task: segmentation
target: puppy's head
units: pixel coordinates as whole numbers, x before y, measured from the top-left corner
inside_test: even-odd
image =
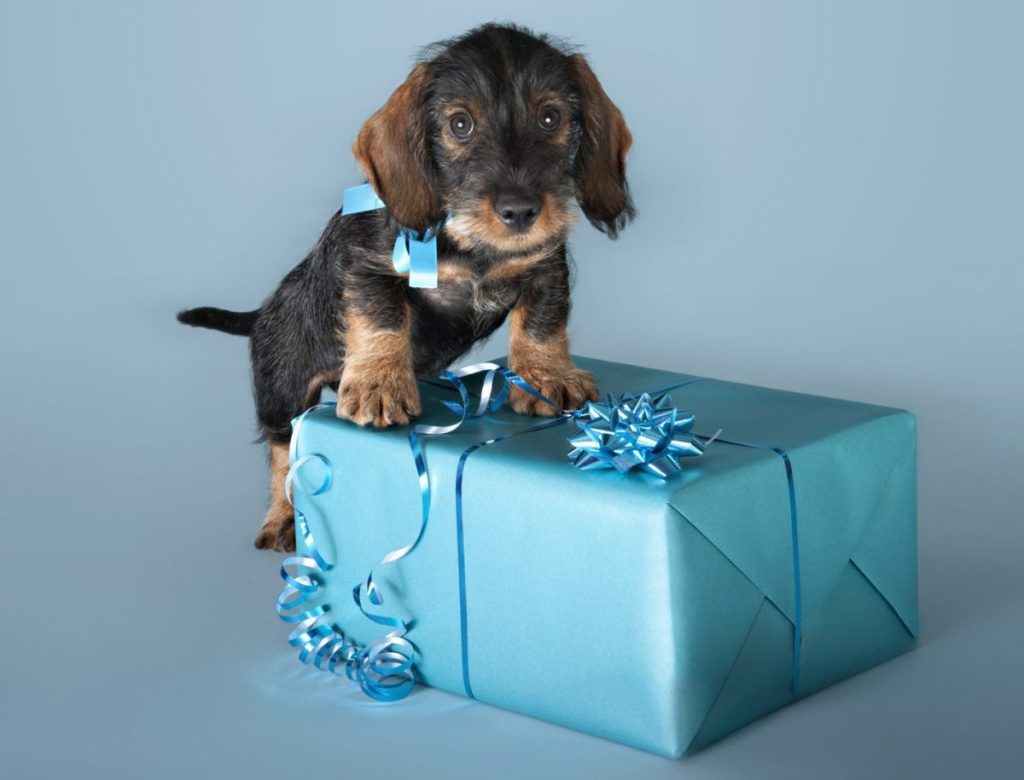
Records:
[[[574,218],[574,198],[593,225],[614,238],[634,213],[625,176],[625,157],[632,139],[621,113],[608,97],[584,58],[514,26],[484,25],[455,40],[436,45],[383,106],[363,125],[353,149],[369,180],[399,223],[418,230],[438,223],[448,211],[452,216],[446,232],[459,247],[509,254],[529,254],[564,241]]]

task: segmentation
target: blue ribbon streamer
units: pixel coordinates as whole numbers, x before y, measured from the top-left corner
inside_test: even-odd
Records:
[[[386,208],[386,204],[379,197],[369,183],[347,188],[343,192],[342,214],[345,215]]]
[[[408,228],[400,227],[393,247],[392,258],[393,267],[397,273],[409,273],[409,287],[420,288],[437,288],[438,282],[437,235],[440,228],[434,227],[418,232]],[[386,204],[378,196],[369,183],[344,189],[341,213],[347,215],[386,208]]]
[[[413,668],[414,647],[405,636],[408,627],[400,619],[370,614],[360,605],[362,613],[376,622],[395,627],[392,631],[368,645],[360,645],[347,637],[325,617],[330,613],[330,604],[308,605],[323,586],[333,566],[320,551],[304,514],[295,508],[296,531],[304,541],[308,555],[287,557],[282,563],[280,572],[286,584],[276,603],[277,612],[282,621],[297,625],[288,638],[289,644],[300,649],[299,660],[303,663],[334,674],[342,674],[357,682],[367,695],[378,701],[394,701],[406,697],[416,684]],[[285,483],[285,493],[294,509],[293,492],[298,489],[313,496],[325,493],[331,488],[333,471],[330,461],[322,454],[298,455],[299,432],[307,414],[325,405],[319,405],[308,410],[295,420],[289,455],[290,467]],[[323,472],[321,482],[313,487],[306,486],[302,477],[303,468],[318,462]]]

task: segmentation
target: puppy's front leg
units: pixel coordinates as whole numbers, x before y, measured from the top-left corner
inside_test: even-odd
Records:
[[[568,268],[562,267],[534,282],[524,293],[510,317],[509,367],[542,394],[565,409],[576,409],[588,400],[598,400],[598,390],[592,374],[575,367],[570,359],[567,325],[569,310]],[[510,391],[509,404],[518,413],[554,416],[558,410],[514,386]]]
[[[344,339],[345,351],[343,370],[339,384],[337,414],[358,424],[385,427],[394,424],[406,424],[422,411],[413,367],[411,344],[411,312],[407,303],[393,285],[390,290],[359,290],[358,294],[346,294],[345,322],[341,335]]]

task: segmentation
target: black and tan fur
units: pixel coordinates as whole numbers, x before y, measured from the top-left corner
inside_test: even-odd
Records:
[[[421,412],[416,379],[434,376],[499,327],[510,313],[510,366],[541,392],[569,409],[597,396],[594,379],[571,364],[566,328],[570,301],[566,240],[578,205],[590,222],[613,238],[634,213],[625,178],[625,157],[632,139],[621,114],[607,96],[584,58],[547,38],[514,26],[486,25],[432,48],[382,107],[363,126],[352,150],[387,210],[332,217],[315,247],[257,311],[238,313],[209,307],[180,313],[181,322],[249,336],[258,419],[271,451],[272,503],[255,545],[280,550],[294,549],[293,515],[282,492],[291,419],[314,401],[325,384],[339,388],[338,416],[378,427],[407,423]],[[438,237],[439,283],[436,289],[414,289],[392,268],[391,251],[399,224],[417,230],[440,225],[448,213],[453,216]],[[552,414],[553,410],[515,389],[509,403],[521,413]]]

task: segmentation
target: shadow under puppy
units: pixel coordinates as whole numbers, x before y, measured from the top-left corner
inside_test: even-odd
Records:
[[[407,423],[421,411],[416,378],[433,377],[510,318],[509,366],[544,395],[568,409],[598,398],[594,377],[571,364],[566,328],[570,305],[566,239],[575,217],[574,200],[594,226],[613,237],[634,213],[625,178],[625,156],[633,140],[620,112],[608,97],[583,56],[516,26],[484,25],[453,40],[434,45],[388,100],[363,126],[354,145],[355,156],[387,209],[332,218],[314,248],[257,311],[233,312],[207,307],[180,312],[180,322],[249,336],[258,421],[270,448],[272,501],[255,546],[290,552],[295,546],[293,513],[284,493],[291,420],[315,401],[323,385],[338,386],[337,415],[363,425],[384,426]],[[392,249],[399,226],[419,230],[443,225],[438,236],[438,287],[416,289],[392,266]],[[516,388],[508,401],[519,413],[549,415],[555,411]]]

